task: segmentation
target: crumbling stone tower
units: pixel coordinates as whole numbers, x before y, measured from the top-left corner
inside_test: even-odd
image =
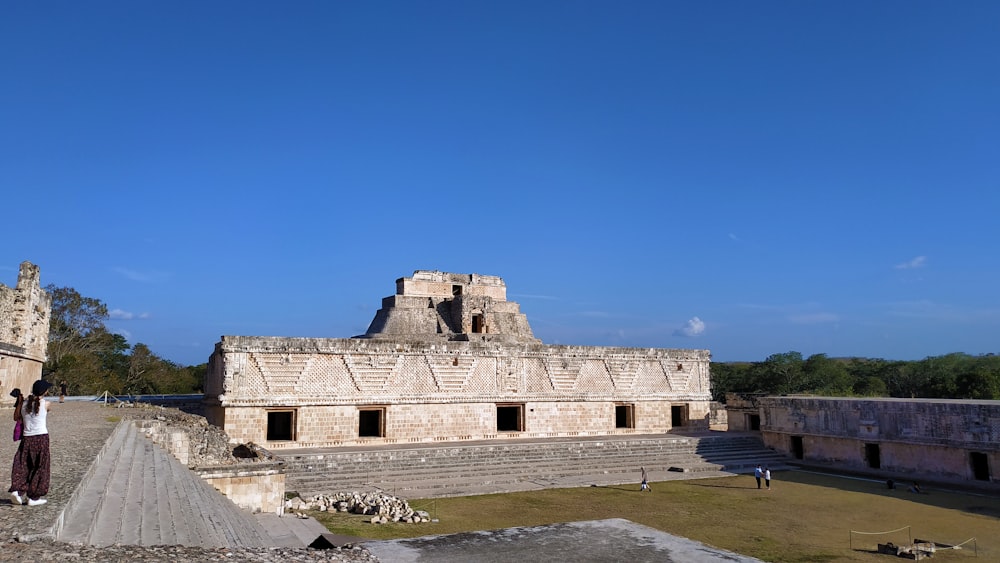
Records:
[[[425,340],[460,341],[489,341],[539,343],[539,339],[534,338],[526,316],[520,312],[519,305],[506,299],[506,286],[500,277],[475,274],[460,274],[418,270],[412,277],[396,279],[396,295],[384,298],[364,338],[405,338]]]
[[[51,296],[41,288],[39,267],[27,261],[21,263],[16,287],[10,288],[0,283],[0,389],[6,398],[10,390],[17,387],[23,390],[30,389],[32,382],[41,378],[42,366],[46,359],[51,308]]]

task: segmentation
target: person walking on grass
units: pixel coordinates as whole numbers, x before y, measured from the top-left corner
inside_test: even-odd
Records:
[[[50,462],[49,435],[47,429],[47,415],[49,411],[49,402],[43,399],[52,384],[43,380],[36,380],[32,386],[32,392],[22,404],[21,411],[23,434],[13,461],[11,472],[11,486],[9,490],[12,502],[19,505],[38,506],[48,502],[43,497],[48,493],[50,486]]]
[[[754,475],[756,482],[757,488],[761,490],[761,482],[763,474],[762,466],[759,463],[754,470]]]
[[[770,490],[771,474],[771,473],[769,468],[765,467],[764,470],[764,476],[767,490]]]
[[[640,467],[641,475],[641,486],[640,491],[647,491],[651,492],[651,488],[649,487],[648,482],[647,473],[644,467]]]

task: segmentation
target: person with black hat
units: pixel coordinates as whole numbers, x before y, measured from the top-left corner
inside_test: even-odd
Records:
[[[47,494],[50,484],[50,462],[49,439],[47,428],[47,417],[50,402],[43,400],[52,384],[43,380],[33,382],[31,395],[24,401],[21,410],[23,429],[22,439],[15,455],[11,472],[11,486],[9,490],[13,504],[26,504],[30,506],[38,506],[48,502],[42,497]]]

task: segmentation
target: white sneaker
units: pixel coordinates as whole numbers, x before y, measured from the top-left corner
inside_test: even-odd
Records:
[[[28,506],[36,506],[45,504],[47,501],[46,499],[42,499],[34,500],[29,498],[27,502]]]
[[[14,491],[16,492],[11,492],[10,495],[12,503],[18,505],[22,505],[23,501],[21,497],[18,492]]]

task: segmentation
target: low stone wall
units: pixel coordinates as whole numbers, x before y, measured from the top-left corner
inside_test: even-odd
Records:
[[[766,397],[758,399],[763,417],[761,431],[766,446],[803,459],[834,463],[846,468],[912,473],[918,479],[942,478],[970,480],[987,483],[1000,481],[1000,401],[965,401],[961,400],[828,398],[818,397]]]
[[[721,403],[712,401],[709,405],[708,425],[710,429],[717,430],[729,430],[729,421],[728,412],[725,405]]]
[[[274,513],[281,515],[284,509],[285,483],[285,475],[283,465],[280,461],[274,461],[246,465],[200,468],[193,469],[199,476],[211,484],[241,508],[254,512]]]

